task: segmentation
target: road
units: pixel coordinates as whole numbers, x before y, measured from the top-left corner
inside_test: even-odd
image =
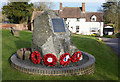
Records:
[[[106,44],[112,48],[118,55],[120,58],[120,38],[102,38],[105,43]]]

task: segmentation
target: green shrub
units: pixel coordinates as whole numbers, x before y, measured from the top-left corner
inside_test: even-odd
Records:
[[[116,34],[115,35],[116,38],[120,38],[120,32]]]

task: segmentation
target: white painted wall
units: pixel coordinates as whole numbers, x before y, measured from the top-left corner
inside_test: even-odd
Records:
[[[84,18],[80,18],[78,22],[76,18],[67,18],[67,19],[66,23],[69,29],[72,33],[75,33],[85,35],[90,35],[94,33],[99,33],[101,37],[102,35],[103,37],[103,22],[86,22],[86,19]],[[99,32],[91,32],[90,30],[91,28],[95,28],[99,30]],[[79,32],[76,32],[76,26],[79,26]]]

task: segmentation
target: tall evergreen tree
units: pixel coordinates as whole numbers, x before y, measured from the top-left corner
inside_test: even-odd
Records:
[[[110,23],[114,24],[114,32],[117,33],[120,29],[118,23],[119,25],[119,14],[120,14],[118,10],[119,10],[118,3],[117,1],[113,1],[115,2],[111,1],[113,2],[109,1],[103,4],[103,17],[104,21],[106,24]]]
[[[2,12],[4,15],[5,13],[10,22],[15,23],[20,23],[29,22],[33,11],[33,4],[31,3],[32,4],[28,4],[28,2],[11,2],[7,4],[8,5],[3,6],[2,10],[4,11]]]

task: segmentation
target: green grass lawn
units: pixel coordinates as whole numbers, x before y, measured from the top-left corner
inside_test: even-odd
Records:
[[[15,70],[10,67],[10,58],[15,52],[16,54],[17,49],[24,48],[22,47],[26,47],[30,48],[31,46],[32,37],[32,33],[30,32],[20,31],[20,36],[18,37],[13,36],[10,32],[9,30],[2,30],[2,80],[118,80],[118,59],[116,54],[107,46],[102,42],[98,41],[95,37],[88,36],[72,35],[72,40],[74,44],[80,50],[87,52],[91,54],[95,57],[96,60],[95,65],[95,73],[93,74],[81,76],[47,76],[35,75],[31,75],[20,72],[19,72]]]

